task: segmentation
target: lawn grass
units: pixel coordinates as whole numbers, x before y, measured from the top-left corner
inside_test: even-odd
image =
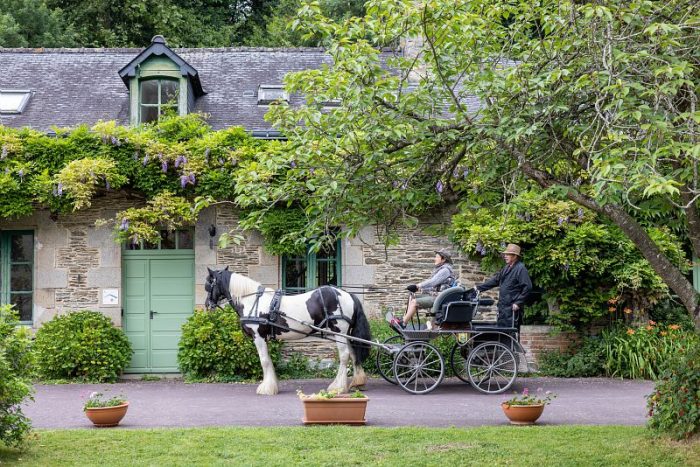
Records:
[[[0,464],[9,463],[21,465],[101,465],[215,465],[219,464],[280,466],[297,465],[311,466],[380,465],[393,466],[404,465],[449,466],[476,465],[616,465],[652,466],[669,465],[700,465],[700,441],[678,443],[651,437],[645,428],[624,426],[572,426],[449,428],[443,429],[416,427],[391,428],[330,426],[326,427],[247,428],[131,429],[54,430],[37,432],[24,451],[0,448]]]

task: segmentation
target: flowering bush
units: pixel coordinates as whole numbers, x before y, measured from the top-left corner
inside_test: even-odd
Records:
[[[525,388],[521,395],[516,395],[512,398],[502,403],[511,406],[520,406],[543,405],[549,405],[556,395],[550,391],[543,392],[543,388],[538,388],[536,394],[530,394],[528,388]]]
[[[313,393],[308,395],[303,393],[301,390],[297,390],[298,397],[302,400],[319,400],[339,398],[367,398],[360,390],[356,390],[352,393],[343,393],[338,390],[329,391],[322,389],[317,393]]]
[[[123,395],[114,396],[107,398],[103,393],[99,392],[92,392],[86,401],[83,407],[84,411],[91,408],[97,408],[114,407],[122,405],[126,403],[127,401]]]
[[[667,325],[659,325],[653,321],[648,321],[647,325],[636,328],[628,328],[620,327],[604,331],[601,336],[604,344],[605,371],[610,376],[638,379],[655,379],[659,376],[662,367],[676,355],[691,347],[699,345],[698,334],[693,331],[686,331],[676,324]]]
[[[649,410],[649,427],[654,430],[667,433],[677,439],[688,438],[694,434],[700,432],[700,345],[696,345],[668,361],[655,386],[654,392],[648,396],[647,403]]]

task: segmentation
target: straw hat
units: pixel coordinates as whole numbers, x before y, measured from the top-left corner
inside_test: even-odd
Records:
[[[448,249],[444,248],[439,249],[441,250],[436,250],[435,253],[440,255],[446,262],[451,263],[452,263],[452,255],[451,253]]]
[[[511,254],[516,255],[521,258],[521,249],[518,245],[514,244],[508,244],[505,250],[500,253],[505,254]]]

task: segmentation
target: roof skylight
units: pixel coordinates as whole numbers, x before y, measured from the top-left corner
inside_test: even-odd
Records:
[[[22,113],[26,106],[31,96],[32,92],[29,90],[8,90],[0,89],[0,113],[6,114],[7,113]]]

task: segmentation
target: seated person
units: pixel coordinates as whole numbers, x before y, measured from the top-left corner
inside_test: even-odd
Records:
[[[403,317],[403,321],[399,323],[401,327],[405,327],[415,314],[418,308],[425,309],[429,309],[433,306],[435,299],[439,292],[451,286],[455,280],[455,276],[452,265],[452,257],[448,250],[443,248],[435,252],[434,262],[435,266],[431,277],[424,281],[414,285],[409,285],[406,289],[413,293],[422,292],[416,296],[411,297],[405,314]]]

